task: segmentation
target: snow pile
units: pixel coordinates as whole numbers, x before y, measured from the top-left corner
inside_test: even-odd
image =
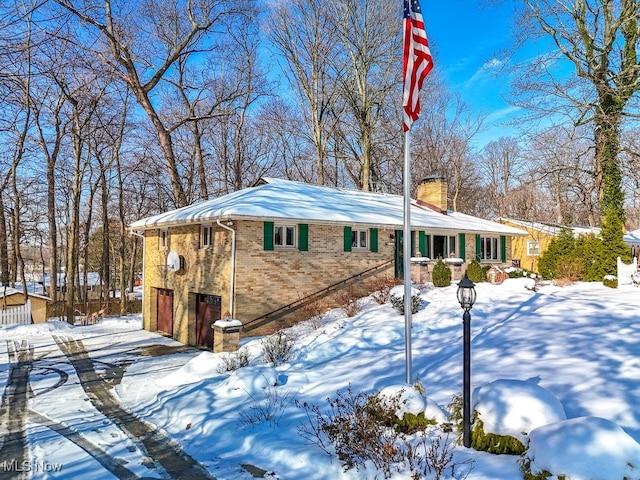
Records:
[[[434,400],[422,395],[418,390],[412,386],[407,384],[398,384],[385,387],[378,392],[378,397],[392,401],[397,401],[399,405],[396,415],[398,418],[402,419],[406,413],[417,415],[423,413],[425,418],[436,421],[436,423],[441,424],[447,420],[447,414]]]
[[[477,411],[485,433],[492,433],[503,436],[511,436],[519,440],[526,446],[528,433],[538,427],[567,419],[561,403],[554,395],[531,381],[523,381],[508,379],[503,379],[492,382],[477,389],[474,393],[473,409]]]
[[[530,463],[531,474],[535,474],[547,471],[558,477],[563,476],[568,480],[616,480],[640,478],[640,445],[619,426],[608,420],[596,417],[580,417],[537,428],[531,432],[529,448],[524,460]]]

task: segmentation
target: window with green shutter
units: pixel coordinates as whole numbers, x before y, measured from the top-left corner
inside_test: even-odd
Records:
[[[500,236],[500,244],[501,258],[501,262],[506,262],[506,236]]]
[[[462,260],[466,260],[466,237],[465,233],[460,233],[459,236],[459,256]]]

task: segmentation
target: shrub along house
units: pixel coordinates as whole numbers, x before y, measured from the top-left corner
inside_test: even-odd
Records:
[[[558,236],[563,229],[568,229],[577,237],[583,235],[599,235],[600,229],[596,227],[587,227],[569,226],[543,222],[521,220],[510,218],[499,218],[497,221],[506,225],[521,229],[526,232],[526,236],[514,238],[511,251],[514,265],[534,272],[538,272],[538,259],[547,249],[551,241]]]
[[[162,332],[183,343],[206,347],[212,346],[212,323],[218,319],[232,317],[243,322],[243,335],[263,335],[301,320],[300,307],[319,298],[333,299],[342,288],[367,285],[374,278],[399,276],[403,216],[403,196],[324,187],[265,177],[251,187],[214,199],[136,221],[128,229],[144,238],[143,268],[144,272],[143,316],[145,329]],[[518,229],[459,213],[446,210],[446,183],[438,178],[430,178],[421,183],[411,214],[413,251],[421,258],[456,257],[463,264],[477,258],[483,262],[504,263],[510,261],[511,237],[526,234]]]

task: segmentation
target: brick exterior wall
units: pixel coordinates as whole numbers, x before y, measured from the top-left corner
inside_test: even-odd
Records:
[[[275,248],[271,251],[265,251],[263,246],[264,230],[263,222],[240,222],[237,235],[236,288],[236,318],[244,322],[252,320],[329,286],[394,258],[394,247],[390,238],[393,230],[378,229],[378,252],[353,250],[349,252],[344,252],[344,226],[308,224],[308,251],[300,251],[296,248]],[[268,325],[250,331],[251,335],[262,335],[291,324],[302,319],[300,311]],[[365,278],[358,282],[362,295],[367,292],[367,286],[371,279]],[[393,277],[393,264],[391,264],[380,276]],[[324,300],[328,306],[337,306],[336,299],[334,295]]]
[[[233,316],[244,324],[313,293],[394,258],[394,230],[378,228],[378,252],[355,249],[349,252],[344,252],[344,226],[338,225],[308,224],[308,251],[301,251],[296,247],[264,250],[264,221],[235,221],[232,227],[236,232],[235,294]],[[223,314],[229,311],[229,297],[231,262],[231,233],[213,223],[213,246],[207,249],[200,248],[200,224],[168,228],[168,248],[160,249],[160,229],[145,231],[144,268],[144,329],[157,332],[157,301],[159,289],[173,290],[174,339],[193,346],[196,342],[196,294],[221,296]],[[248,329],[243,329],[243,335],[264,335],[304,319],[304,312],[298,311],[272,322],[259,322]],[[167,254],[171,249],[183,257],[185,268],[178,272],[168,272],[165,267]],[[466,234],[466,263],[475,258],[474,235]],[[372,278],[361,278],[355,284],[360,295],[368,293]],[[377,277],[393,278],[395,266],[391,262],[386,269],[376,274]],[[336,294],[323,299],[327,307],[338,306]],[[510,238],[507,242],[507,256],[510,249]]]

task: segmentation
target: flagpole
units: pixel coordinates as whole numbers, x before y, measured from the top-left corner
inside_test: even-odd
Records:
[[[404,215],[403,238],[403,252],[404,296],[405,330],[405,345],[406,383],[411,384],[412,380],[412,363],[411,340],[412,318],[411,277],[411,222],[410,217],[411,195],[410,152],[410,130],[405,132],[404,153]]]

